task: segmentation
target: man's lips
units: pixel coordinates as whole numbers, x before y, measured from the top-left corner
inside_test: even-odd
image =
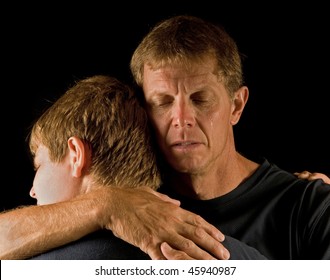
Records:
[[[171,144],[171,148],[178,149],[192,149],[197,147],[202,144],[200,142],[187,140],[188,141],[176,141]]]
[[[176,141],[170,146],[186,146],[196,144],[198,144],[198,142],[194,141]]]

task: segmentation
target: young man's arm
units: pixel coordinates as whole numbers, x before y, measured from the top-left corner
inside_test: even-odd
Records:
[[[220,259],[228,259],[228,253],[221,243],[223,236],[217,229],[198,216],[179,207],[178,203],[163,195],[149,189],[139,190],[112,188],[100,188],[72,200],[55,204],[42,206],[30,206],[6,212],[0,214],[0,259],[24,259],[78,239],[87,234],[102,228],[110,229],[118,237],[138,247],[148,254],[153,259],[165,259],[160,249],[160,244],[165,241],[173,247],[183,251],[193,258],[209,258],[211,254]]]

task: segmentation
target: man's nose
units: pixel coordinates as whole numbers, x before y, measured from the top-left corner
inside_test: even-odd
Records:
[[[173,108],[173,123],[174,127],[178,128],[187,127],[193,127],[195,124],[195,114],[194,109],[191,105],[184,101],[181,101],[176,104]]]

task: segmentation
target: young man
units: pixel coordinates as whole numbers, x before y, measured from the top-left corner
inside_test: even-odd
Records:
[[[161,181],[148,128],[147,116],[130,88],[114,78],[106,76],[98,75],[78,81],[70,88],[53,104],[48,108],[34,124],[30,136],[30,150],[34,160],[35,176],[31,190],[30,195],[37,200],[38,205],[52,204],[65,201],[91,191],[99,185],[130,188],[146,187],[156,190],[159,186]],[[137,248],[113,236],[112,232],[101,230],[69,244],[35,258],[38,259],[149,259],[147,255]]]
[[[321,180],[309,181],[301,180],[271,164],[266,160],[255,162],[244,157],[235,150],[233,127],[239,120],[248,98],[248,88],[243,85],[241,61],[235,42],[221,28],[196,18],[179,16],[168,20],[155,27],[139,45],[133,56],[131,66],[134,77],[143,90],[147,112],[153,126],[160,152],[164,160],[164,184],[160,191],[180,199],[184,208],[192,210],[201,216],[196,215],[166,200],[167,196],[160,198],[158,193],[147,190],[128,190],[117,188],[101,188],[71,201],[44,208],[44,219],[51,218],[55,227],[61,229],[61,235],[55,230],[46,231],[42,224],[36,238],[33,231],[24,232],[27,237],[8,248],[2,249],[11,257],[18,257],[24,253],[30,254],[32,246],[43,250],[49,249],[50,245],[66,243],[101,227],[111,229],[115,235],[142,249],[153,259],[168,258],[229,258],[222,245],[223,235],[204,220],[214,224],[222,231],[257,249],[268,258],[279,259],[313,258],[318,259],[329,258],[329,186]],[[40,210],[33,208],[23,212],[16,211],[0,218],[0,224],[6,224],[12,234],[0,234],[3,240],[24,235],[21,226],[23,213],[33,219]],[[39,241],[47,235],[48,244]],[[65,216],[69,211],[75,213],[70,217]],[[94,209],[86,215],[86,209]],[[121,204],[114,204],[120,200]]]

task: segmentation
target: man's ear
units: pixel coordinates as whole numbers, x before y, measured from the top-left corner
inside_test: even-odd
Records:
[[[240,89],[235,92],[234,98],[232,104],[232,112],[231,123],[232,125],[236,125],[240,119],[241,116],[247,102],[249,95],[249,91],[247,87],[246,86],[242,86]]]
[[[69,152],[70,164],[72,168],[72,175],[77,178],[82,176],[84,171],[85,171],[89,168],[91,152],[87,144],[84,143],[80,138],[73,136],[68,139],[68,148]]]

